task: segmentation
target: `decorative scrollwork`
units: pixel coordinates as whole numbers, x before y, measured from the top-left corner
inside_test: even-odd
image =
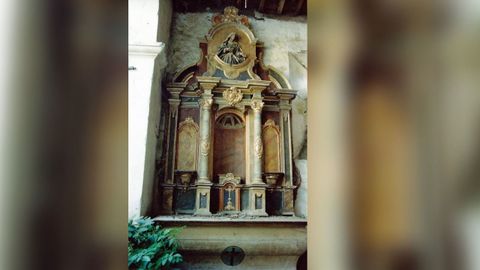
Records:
[[[236,184],[240,184],[241,178],[240,176],[236,176],[232,173],[228,173],[224,174],[219,174],[219,176],[220,184],[224,184],[228,182]]]
[[[265,103],[260,100],[256,99],[252,100],[250,105],[252,109],[256,112],[260,112],[262,109],[264,104]]]
[[[223,97],[227,102],[229,106],[232,106],[238,103],[242,100],[243,96],[242,91],[239,89],[235,87],[231,87],[223,92]]]
[[[262,140],[260,136],[257,136],[254,143],[254,150],[255,156],[259,159],[261,159],[263,155],[263,145]]]

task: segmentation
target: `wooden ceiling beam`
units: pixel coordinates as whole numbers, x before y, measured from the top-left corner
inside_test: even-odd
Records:
[[[261,0],[258,8],[259,12],[264,12],[264,8],[266,0]]]
[[[297,6],[294,13],[295,15],[295,16],[299,14],[302,8],[305,1],[306,0],[299,0],[297,4]]]
[[[285,0],[280,0],[279,5],[278,3],[277,14],[279,14],[279,15],[283,13],[284,6],[285,4]]]

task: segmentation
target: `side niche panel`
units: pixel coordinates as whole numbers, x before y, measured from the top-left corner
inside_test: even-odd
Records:
[[[199,133],[199,129],[198,125],[194,122],[192,118],[187,117],[184,121],[180,123],[178,132],[177,151],[176,165],[177,170],[182,171],[195,171],[196,169],[198,147]]]
[[[276,125],[274,121],[269,119],[264,125],[263,130],[264,157],[264,172],[281,172],[280,157],[280,134],[278,126]]]

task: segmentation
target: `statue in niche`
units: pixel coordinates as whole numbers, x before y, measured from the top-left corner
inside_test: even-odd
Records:
[[[233,32],[228,35],[228,36],[219,47],[217,54],[217,55],[220,59],[226,63],[231,65],[235,64],[239,64],[245,61],[246,57],[237,41],[237,35]]]

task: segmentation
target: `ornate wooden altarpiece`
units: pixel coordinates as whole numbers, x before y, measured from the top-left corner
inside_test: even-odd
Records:
[[[290,84],[275,68],[264,66],[262,59],[264,47],[253,34],[247,17],[239,15],[236,7],[226,7],[223,14],[216,15],[212,19],[213,25],[204,39],[200,41],[201,55],[199,62],[178,72],[166,87],[168,94],[168,112],[167,116],[165,148],[162,167],[159,174],[160,214],[166,215],[179,214],[209,215],[217,213],[234,213],[243,212],[248,215],[264,216],[271,215],[294,215],[294,185],[292,169],[291,102],[295,97],[297,91],[291,89]]]

